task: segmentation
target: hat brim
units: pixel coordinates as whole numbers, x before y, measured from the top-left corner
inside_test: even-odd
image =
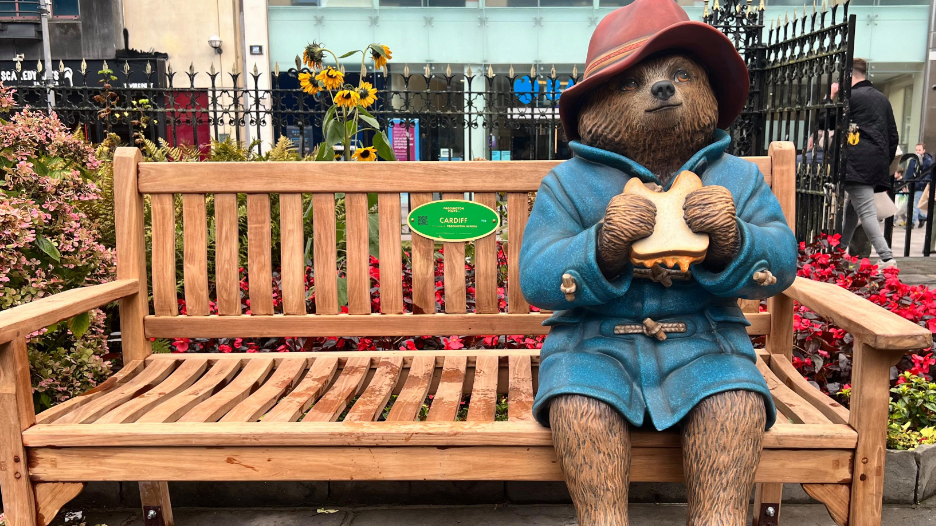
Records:
[[[578,113],[589,92],[653,54],[665,51],[687,53],[706,68],[719,108],[718,128],[727,128],[740,114],[747,100],[750,84],[748,71],[744,61],[726,36],[711,26],[697,21],[688,21],[675,24],[652,36],[637,51],[591,75],[586,79],[563,92],[558,103],[561,121],[569,141],[580,139],[578,131]]]

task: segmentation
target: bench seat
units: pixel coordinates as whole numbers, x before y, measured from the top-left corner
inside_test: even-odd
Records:
[[[35,482],[137,479],[142,464],[148,476],[160,480],[353,480],[365,477],[370,480],[562,480],[549,430],[533,420],[531,412],[539,359],[537,350],[469,350],[455,351],[254,354],[158,354],[128,365],[98,389],[37,415],[37,424],[23,433],[24,445],[30,448],[34,464],[29,473]],[[763,352],[758,361],[784,418],[766,434],[764,459],[756,479],[761,482],[840,483],[849,482],[857,433],[847,425],[848,411],[809,386],[810,400],[788,387],[767,364],[774,358]],[[633,481],[683,481],[679,433],[638,430],[634,432]],[[284,455],[283,448],[292,448],[295,454]],[[500,400],[506,411],[496,409]]]

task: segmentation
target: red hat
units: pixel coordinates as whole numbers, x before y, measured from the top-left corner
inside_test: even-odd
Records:
[[[741,112],[747,99],[749,88],[749,76],[745,63],[728,38],[715,28],[700,22],[690,21],[685,11],[673,0],[635,0],[634,2],[611,12],[599,23],[590,41],[583,81],[563,92],[559,100],[559,110],[562,123],[569,140],[578,140],[578,111],[588,92],[651,55],[663,51],[685,51],[706,68],[719,106],[718,128],[727,128]]]

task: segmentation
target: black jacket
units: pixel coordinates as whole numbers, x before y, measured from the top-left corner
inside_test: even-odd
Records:
[[[877,192],[891,187],[889,166],[896,153],[899,137],[892,109],[888,99],[866,79],[852,86],[850,101],[850,123],[858,127],[858,144],[851,144],[851,140],[846,141],[846,167],[845,182],[875,186]]]

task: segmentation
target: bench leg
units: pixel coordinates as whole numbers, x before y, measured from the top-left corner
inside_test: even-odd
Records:
[[[755,487],[755,496],[752,526],[777,526],[780,522],[779,520],[782,497],[783,484],[779,483],[758,483]]]
[[[153,482],[140,482],[139,485],[144,516],[144,526],[174,526],[174,523],[167,481],[155,481]]]
[[[2,490],[3,509],[7,526],[36,526],[36,499],[34,490],[29,478],[26,455],[21,433],[35,423],[25,338],[18,338],[11,342],[0,344],[0,486]]]

